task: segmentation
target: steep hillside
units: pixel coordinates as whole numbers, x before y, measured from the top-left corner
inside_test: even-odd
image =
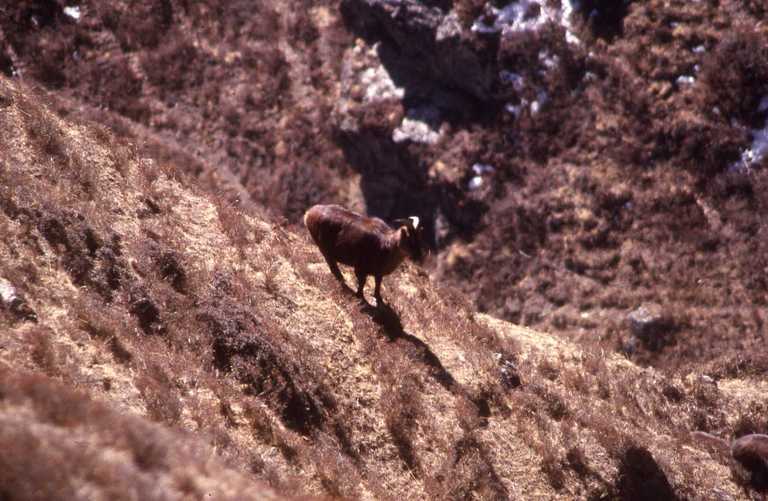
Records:
[[[60,113],[81,115],[109,125],[120,135],[134,138],[141,149],[159,159],[169,157],[185,165],[185,169],[207,181],[210,188],[219,190],[221,182],[235,179],[244,189],[245,197],[297,221],[309,201],[333,198],[343,200],[350,187],[344,178],[350,172],[340,150],[335,146],[328,117],[333,106],[338,84],[339,53],[350,40],[331,1],[286,3],[219,0],[199,2],[157,0],[66,2],[55,0],[24,0],[11,7],[0,7],[0,69],[10,76],[40,83],[54,93]]]
[[[59,114],[97,120],[135,143],[142,155],[178,165],[198,178],[201,186],[244,204],[258,204],[296,224],[310,203],[334,201],[387,218],[419,214],[430,228],[437,258],[433,276],[463,290],[481,311],[565,336],[585,346],[623,352],[641,363],[683,373],[705,366],[715,371],[764,371],[766,280],[766,128],[768,67],[766,10],[762,2],[735,0],[569,1],[401,1],[362,0],[291,2],[25,0],[0,8],[0,70],[12,78],[45,85]],[[649,337],[632,335],[628,315],[642,306],[657,311],[664,327]]]
[[[378,310],[359,303],[339,288],[303,232],[294,232],[206,193],[169,162],[162,167],[99,126],[62,120],[40,103],[44,97],[0,76],[0,224],[4,237],[0,243],[0,382],[0,443],[5,453],[0,458],[1,499],[146,499],[269,498],[265,485],[282,495],[345,497],[367,499],[648,499],[743,499],[751,476],[688,437],[691,430],[704,430],[727,438],[768,428],[766,383],[746,377],[668,377],[609,353],[581,349],[571,343],[473,312],[472,305],[453,289],[435,286],[424,272],[410,266],[385,280],[383,293],[390,306]]]

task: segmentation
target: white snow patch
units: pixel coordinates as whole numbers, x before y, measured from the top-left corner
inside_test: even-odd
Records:
[[[523,99],[519,105],[514,105],[508,102],[505,106],[505,110],[509,113],[513,115],[518,119],[521,113],[522,113],[522,109],[528,105],[528,101],[524,100]]]
[[[488,13],[475,21],[472,26],[472,30],[483,33],[508,32],[517,32],[537,29],[549,19],[545,14],[545,9],[537,2],[529,0],[520,0],[500,9],[486,7]],[[488,19],[493,19],[493,24],[488,24]]]
[[[743,151],[740,160],[733,163],[729,168],[730,171],[749,171],[753,165],[763,160],[768,153],[768,120],[767,118],[763,129],[754,129],[751,131],[752,135],[752,143],[750,147]],[[768,111],[768,96],[764,96],[758,106],[758,111],[763,112]]]
[[[360,81],[365,88],[365,102],[376,102],[394,98],[399,100],[404,97],[405,93],[403,88],[397,87],[386,70],[383,66],[376,66],[378,67],[368,68],[361,74]]]
[[[484,176],[493,174],[495,172],[495,168],[491,165],[487,164],[476,163],[472,165],[472,170],[475,175],[470,180],[467,187],[471,190],[475,190],[479,188],[483,185],[485,181],[483,177]]]
[[[473,172],[477,175],[491,174],[495,172],[495,168],[492,165],[486,164],[475,163],[472,167]]]
[[[532,115],[536,115],[547,102],[549,98],[545,91],[540,91],[537,96],[537,99],[530,104],[530,110]]]
[[[573,34],[570,17],[574,10],[580,10],[579,0],[561,0],[561,9],[554,9],[543,1],[525,0],[518,0],[499,10],[488,3],[485,8],[485,13],[474,21],[471,28],[473,32],[488,34],[530,31],[536,30],[548,22],[555,22],[561,24],[566,30],[566,40],[570,43],[577,44],[581,41]]]
[[[742,151],[741,159],[730,166],[729,170],[734,171],[750,170],[751,166],[762,161],[768,152],[768,121],[763,129],[756,129],[752,130],[752,145],[743,152]]]
[[[516,73],[505,70],[501,70],[499,74],[501,81],[505,83],[511,84],[515,91],[520,92],[524,89],[525,83],[524,78],[520,75]]]
[[[561,19],[561,24],[566,28],[566,42],[573,44],[580,44],[581,42],[579,38],[572,31],[573,27],[570,19],[574,11],[581,11],[581,0],[561,0],[561,9],[560,13]]]
[[[549,70],[556,67],[560,62],[559,56],[550,54],[547,50],[541,50],[538,55],[539,62],[540,62]]]
[[[468,188],[471,190],[475,190],[481,187],[483,183],[483,181],[482,177],[478,176],[473,176],[475,177],[471,178],[468,184]]]
[[[66,6],[63,10],[64,14],[76,20],[80,20],[81,14],[80,7],[78,6]]]

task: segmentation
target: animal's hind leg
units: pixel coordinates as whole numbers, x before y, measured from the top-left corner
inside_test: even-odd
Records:
[[[367,277],[366,273],[355,270],[355,273],[357,278],[358,284],[358,288],[356,293],[358,297],[363,297],[363,291]]]
[[[374,275],[375,281],[375,285],[374,296],[377,301],[377,306],[381,306],[383,303],[383,301],[381,297],[381,292],[380,292],[382,280],[383,277],[379,275]]]

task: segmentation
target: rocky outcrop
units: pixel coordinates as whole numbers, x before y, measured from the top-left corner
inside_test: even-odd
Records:
[[[467,178],[475,159],[464,160],[463,144],[467,142],[466,136],[459,133],[464,124],[476,123],[485,111],[485,103],[492,102],[497,71],[495,36],[479,36],[460,23],[456,13],[441,5],[411,1],[390,2],[349,0],[341,3],[346,25],[359,36],[354,47],[345,51],[340,78],[340,95],[335,107],[333,120],[338,144],[343,148],[347,160],[361,175],[361,189],[366,211],[383,218],[401,217],[416,213],[421,217],[434,242],[443,241],[455,234],[464,234],[477,228],[480,217],[485,210],[482,203],[466,193]],[[451,156],[451,161],[441,161],[441,156]]]
[[[540,43],[517,43],[551,37],[562,47],[570,39],[560,25],[571,14],[570,1],[558,9],[530,1],[516,2],[499,10],[489,5],[468,11],[467,5],[407,0],[345,0],[341,5],[347,27],[359,37],[354,48],[346,50],[342,64],[340,94],[334,110],[334,125],[346,158],[361,175],[361,186],[367,212],[384,218],[403,217],[417,210],[439,246],[451,241],[454,235],[469,236],[480,230],[480,222],[496,186],[497,164],[485,153],[480,137],[503,123],[505,128],[523,118],[537,115],[552,101],[544,82],[560,69],[562,59],[553,48],[539,50]],[[476,166],[484,166],[479,175]]]
[[[491,98],[496,76],[495,53],[493,40],[476,38],[471,31],[462,26],[455,12],[449,12],[439,6],[413,0],[346,0],[341,4],[347,23],[352,29],[365,37],[392,43],[399,49],[398,59],[414,70],[445,85],[468,93],[477,98],[484,100]]]

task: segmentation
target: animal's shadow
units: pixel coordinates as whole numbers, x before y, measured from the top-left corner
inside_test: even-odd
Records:
[[[460,388],[451,374],[446,370],[439,359],[432,351],[426,343],[404,330],[398,313],[389,305],[382,303],[375,307],[364,301],[360,310],[369,315],[373,321],[381,327],[383,332],[390,342],[399,344],[411,359],[421,362],[429,368],[429,373],[443,388],[452,393],[456,392]]]

